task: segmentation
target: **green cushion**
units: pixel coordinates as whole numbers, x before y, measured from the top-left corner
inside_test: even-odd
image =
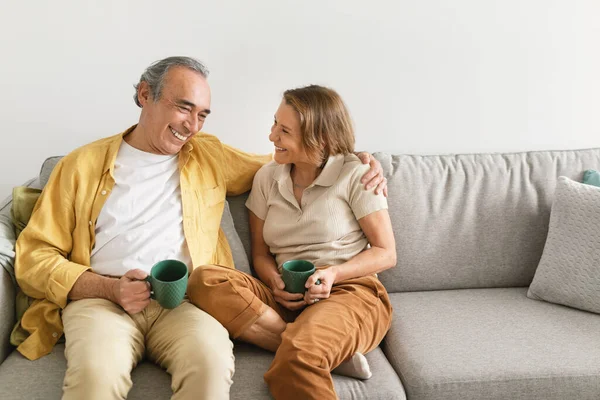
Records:
[[[13,194],[11,214],[17,237],[25,227],[29,220],[35,205],[41,193],[41,190],[27,187],[20,186],[13,188]]]
[[[593,170],[589,169],[591,170],[586,170],[584,173],[583,179],[583,183],[586,184],[600,187],[600,172]]]
[[[20,186],[13,189],[13,195],[11,213],[13,223],[15,227],[15,232],[17,238],[28,223],[36,203],[41,193],[41,190],[27,187]],[[24,313],[34,300],[24,294],[20,288],[18,288],[16,299],[16,317],[17,321],[11,333],[10,339],[10,343],[15,346],[20,345],[30,334],[21,327],[20,321]]]

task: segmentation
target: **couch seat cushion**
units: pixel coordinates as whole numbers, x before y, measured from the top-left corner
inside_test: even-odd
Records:
[[[40,399],[49,400],[61,398],[63,377],[66,369],[66,361],[64,357],[64,344],[58,344],[49,355],[35,361],[29,361],[15,351],[0,365],[0,400],[32,399]],[[365,381],[334,375],[334,384],[340,399],[399,400],[406,399],[400,380],[379,347],[367,355],[373,374],[370,380]],[[273,358],[272,354],[249,345],[236,343],[235,349],[236,369],[230,400],[249,400],[272,399],[262,378]],[[134,385],[128,396],[128,400],[170,399],[172,393],[170,387],[171,378],[164,370],[151,363],[143,362],[134,369],[132,376]]]
[[[449,400],[514,399],[543,400],[562,399],[600,399],[600,315],[548,303],[532,300],[526,297],[527,288],[504,289],[478,289],[399,293],[390,294],[394,310],[393,325],[382,346],[386,355],[401,378],[408,397],[412,400],[439,399]]]

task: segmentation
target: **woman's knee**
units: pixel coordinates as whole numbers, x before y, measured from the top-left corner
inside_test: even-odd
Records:
[[[216,296],[218,296],[218,292],[222,290],[222,284],[227,282],[228,269],[217,266],[202,266],[194,269],[189,279],[187,291],[188,296],[191,302],[200,308],[209,312],[212,306],[214,305]]]

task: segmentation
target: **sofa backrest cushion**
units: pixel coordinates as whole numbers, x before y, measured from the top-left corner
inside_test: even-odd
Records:
[[[380,273],[380,278],[389,292],[415,291],[445,289],[528,286],[531,282],[542,253],[547,234],[551,206],[558,176],[563,176],[581,182],[584,170],[600,168],[600,149],[570,151],[552,151],[493,154],[432,156],[391,155],[377,152],[374,156],[381,162],[388,182],[388,204],[396,241],[397,267]]]
[[[251,273],[250,265],[248,255],[245,250],[247,248],[249,253],[249,247],[245,247],[236,231],[236,225],[233,221],[228,203],[226,201],[221,222],[221,228],[226,236],[231,249],[236,269],[247,273]],[[39,184],[42,189],[45,186],[53,169],[62,157],[58,156],[59,157],[51,157],[45,160],[42,166],[39,177]]]

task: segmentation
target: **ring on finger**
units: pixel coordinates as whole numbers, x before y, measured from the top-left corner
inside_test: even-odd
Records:
[[[313,304],[317,303],[317,302],[321,300],[317,298],[316,298],[314,299],[313,300]]]

